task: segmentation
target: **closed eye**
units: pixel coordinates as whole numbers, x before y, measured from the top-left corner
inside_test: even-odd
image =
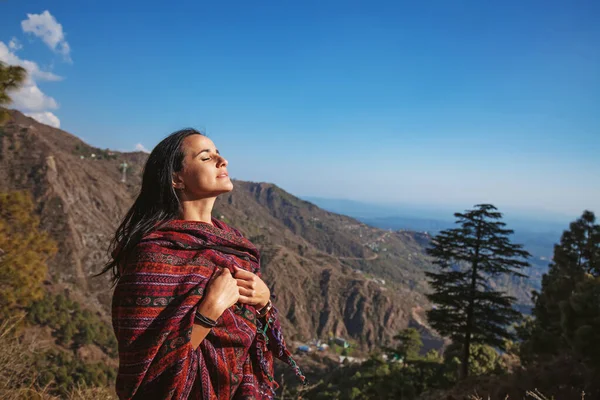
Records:
[[[201,155],[203,153],[209,153],[212,151],[209,149],[204,149],[200,151],[195,155],[197,156]],[[203,161],[207,161],[211,159],[212,158],[202,158],[201,160]],[[215,153],[218,155],[220,155],[220,153],[218,149],[215,149]]]

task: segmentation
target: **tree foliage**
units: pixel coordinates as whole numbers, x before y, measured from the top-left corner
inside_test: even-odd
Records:
[[[86,309],[81,309],[78,303],[61,294],[55,295],[47,293],[43,299],[34,302],[29,309],[28,318],[31,323],[51,327],[58,344],[75,349],[85,345],[94,344],[100,347],[104,352],[113,357],[117,355],[117,342],[111,327],[105,322],[100,319],[97,315]]]
[[[399,341],[400,343],[397,348],[398,355],[402,356],[404,360],[414,359],[418,358],[420,350],[423,345],[420,334],[418,330],[414,328],[408,328],[403,330],[393,338]]]
[[[521,245],[511,243],[509,237],[514,231],[505,228],[505,223],[501,222],[502,214],[491,204],[482,204],[469,211],[455,214],[459,227],[442,231],[432,240],[432,245],[427,251],[439,268],[437,272],[426,272],[434,292],[427,296],[436,306],[428,312],[428,321],[440,333],[451,338],[453,342],[461,344],[462,354],[460,358],[462,365],[462,376],[467,377],[469,369],[470,348],[473,343],[480,343],[502,348],[506,339],[512,337],[508,330],[509,326],[521,317],[520,313],[513,308],[514,298],[494,289],[490,285],[490,277],[504,274],[523,277],[522,269],[529,266],[526,260],[530,255]]]
[[[404,399],[416,399],[419,394],[428,389],[439,387],[443,381],[444,366],[441,362],[422,359],[414,360],[409,364],[387,362],[378,357],[374,356],[362,364],[342,367],[329,375],[308,393],[303,394],[302,398],[323,400],[346,399],[360,400],[377,399],[387,400]]]
[[[35,356],[32,361],[36,370],[40,372],[36,379],[35,385],[38,387],[49,387],[51,393],[58,395],[62,397],[79,385],[98,387],[106,387],[112,384],[116,377],[116,371],[113,367],[101,362],[97,363],[86,363],[69,353],[58,350],[51,350]]]
[[[469,354],[469,360],[468,364],[469,368],[468,375],[472,376],[487,375],[496,372],[500,367],[500,355],[493,347],[483,344],[472,344]],[[454,343],[447,347],[444,353],[444,363],[448,366],[448,370],[455,372],[455,378],[458,378],[459,368],[462,364],[460,358],[462,355],[462,345],[458,343]]]
[[[555,246],[553,259],[548,271],[542,278],[542,287],[539,293],[534,292],[535,305],[533,311],[534,319],[529,320],[518,329],[523,342],[521,347],[522,357],[525,362],[547,359],[567,353],[587,361],[600,371],[600,352],[598,344],[600,340],[600,226],[596,222],[595,214],[586,210],[580,218],[570,224],[569,229],[562,234],[560,243]]]
[[[418,354],[422,341],[418,330],[409,328],[400,332],[397,336],[402,341],[400,350],[384,348],[384,352],[401,352],[408,357],[403,360],[397,360],[388,356],[387,360],[376,354],[372,354],[368,360],[358,365],[348,365],[332,372],[307,393],[303,394],[302,398],[323,400],[346,399],[364,400],[371,399],[402,399],[406,400],[415,399],[427,390],[446,388],[453,384],[456,380],[456,370],[457,364],[453,362],[447,362],[433,349],[424,356]]]
[[[12,101],[9,92],[18,89],[25,82],[27,75],[26,71],[23,67],[17,66],[10,66],[0,61],[0,106],[9,105]],[[3,110],[0,110],[0,123],[4,122],[7,118],[7,112]]]
[[[0,193],[0,316],[6,317],[28,307],[35,301],[42,298],[43,294],[42,284],[47,274],[47,267],[46,263],[57,251],[56,243],[46,233],[39,229],[39,219],[34,211],[34,204],[29,193],[24,191],[16,191],[7,193]]]

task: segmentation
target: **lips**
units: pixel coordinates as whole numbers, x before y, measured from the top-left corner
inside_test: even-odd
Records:
[[[223,173],[219,175],[218,174],[217,178],[223,178],[228,177],[228,173]]]

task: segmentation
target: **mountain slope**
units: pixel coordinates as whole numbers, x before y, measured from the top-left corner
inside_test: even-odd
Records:
[[[415,310],[427,304],[421,293],[422,270],[430,267],[416,233],[389,232],[367,226],[351,218],[331,213],[299,199],[272,184],[235,181],[233,192],[218,199],[214,215],[242,230],[261,250],[265,280],[272,288],[289,336],[301,340],[333,334],[352,338],[367,348],[389,342],[397,331],[416,321],[413,317]],[[106,278],[92,278],[107,259],[106,248],[113,232],[135,197],[141,181],[141,173],[147,155],[143,153],[122,153],[93,148],[69,133],[41,124],[15,111],[11,111],[12,119],[0,129],[0,190],[27,189],[33,194],[44,227],[59,243],[59,253],[49,266],[51,283],[67,286],[90,308],[97,310],[108,320],[108,315],[111,291]],[[120,164],[124,161],[129,164],[127,183],[121,182]]]

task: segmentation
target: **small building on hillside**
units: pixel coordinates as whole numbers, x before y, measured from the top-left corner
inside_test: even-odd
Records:
[[[343,338],[339,337],[335,337],[334,339],[334,343],[345,348],[349,348],[350,346],[349,342],[348,342]]]

